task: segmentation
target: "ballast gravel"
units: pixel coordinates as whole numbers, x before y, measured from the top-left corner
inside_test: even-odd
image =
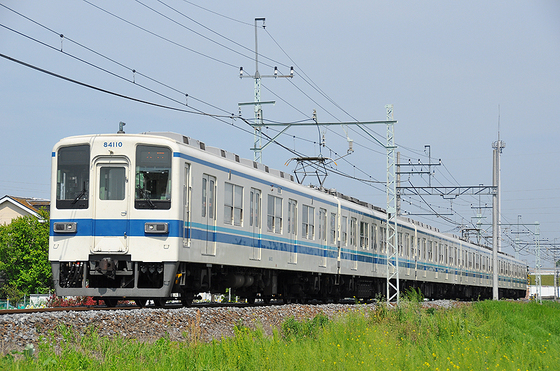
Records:
[[[82,336],[93,330],[100,336],[114,337],[119,336],[145,342],[153,342],[165,336],[173,341],[203,342],[234,336],[234,326],[245,326],[252,329],[261,328],[265,334],[272,335],[273,328],[279,328],[284,321],[292,317],[298,320],[310,319],[321,313],[332,319],[350,311],[373,309],[375,304],[360,305],[338,304],[308,305],[293,304],[287,305],[244,307],[197,307],[168,309],[162,308],[147,308],[139,309],[44,312],[25,314],[8,314],[0,315],[0,356],[14,350],[22,351],[26,345],[31,344],[36,348],[41,338],[49,338],[57,342],[64,340],[61,329],[68,329],[77,336]],[[425,302],[424,306],[448,307],[454,304],[448,301]]]

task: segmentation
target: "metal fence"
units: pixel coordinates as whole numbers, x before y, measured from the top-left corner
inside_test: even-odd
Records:
[[[15,309],[36,308],[45,307],[50,296],[50,294],[33,294],[29,296],[25,296],[20,300],[15,302],[10,300],[6,298],[0,300],[0,310],[11,309]]]

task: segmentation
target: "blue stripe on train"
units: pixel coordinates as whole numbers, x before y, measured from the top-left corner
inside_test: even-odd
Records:
[[[264,240],[262,234],[253,234],[249,232],[211,226],[206,230],[206,225],[196,223],[190,224],[185,229],[187,237],[196,240],[207,240],[213,242],[242,246],[262,248],[268,250],[296,253],[306,255],[336,259],[338,255],[338,250],[332,247],[317,244],[303,240],[297,241],[295,245],[291,240],[275,236],[267,236]],[[168,222],[169,233],[161,236],[172,237],[184,237],[181,228],[184,221],[178,220],[146,220],[136,219],[127,221],[118,219],[75,219],[69,220],[51,219],[50,236],[92,236],[94,228],[98,231],[97,236],[109,237],[114,236],[122,236],[125,230],[128,236],[159,236],[155,234],[145,234],[144,229],[145,222]],[[342,249],[341,254],[342,260],[385,265],[387,260],[385,257],[367,252],[357,252],[347,249]],[[418,270],[430,270],[445,273],[463,274],[463,276],[489,279],[491,275],[465,271],[455,270],[433,264],[418,262]],[[53,232],[53,226],[54,222],[77,222],[77,232],[73,234]],[[415,268],[416,263],[400,259],[399,264],[400,268]],[[500,276],[499,281],[506,281],[523,282],[519,279]]]

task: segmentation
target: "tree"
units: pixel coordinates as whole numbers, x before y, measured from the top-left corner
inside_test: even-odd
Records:
[[[49,234],[49,213],[40,210],[40,217],[31,216],[19,217],[13,220],[10,224],[0,226],[0,271],[3,275],[6,283],[1,289],[3,296],[14,297],[36,293],[45,293],[53,287],[51,267],[48,258]]]

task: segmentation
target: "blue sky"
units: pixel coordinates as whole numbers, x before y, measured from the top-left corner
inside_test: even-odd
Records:
[[[508,242],[517,235],[525,242],[533,239],[532,234],[513,235],[518,227],[504,224],[540,222],[541,239],[560,242],[559,150],[560,128],[560,4],[556,1],[426,1],[422,2],[382,1],[265,2],[261,1],[173,1],[164,3],[154,0],[126,1],[6,1],[1,3],[29,19],[0,6],[0,53],[52,72],[117,93],[163,105],[221,115],[238,114],[238,102],[253,101],[253,80],[239,78],[240,65],[249,74],[254,74],[254,18],[266,17],[266,29],[258,27],[259,73],[271,75],[276,65],[282,74],[289,74],[289,66],[295,66],[294,79],[263,78],[262,101],[275,100],[277,104],[264,106],[264,119],[276,122],[310,121],[315,108],[319,122],[333,122],[385,120],[385,104],[394,104],[395,136],[403,161],[428,161],[424,145],[430,145],[433,161],[442,160],[431,180],[433,186],[492,184],[492,142],[497,139],[498,121],[505,146],[502,157],[502,221],[504,225],[504,251],[514,253]],[[127,122],[126,132],[175,131],[251,159],[252,131],[242,120],[218,119],[144,105],[80,86],[0,58],[0,195],[49,198],[50,153],[54,144],[64,136],[116,132],[119,121]],[[340,126],[326,128],[292,128],[278,140],[285,146],[304,155],[337,158],[347,150],[346,133]],[[347,128],[356,152],[337,161],[337,170],[354,177],[385,181],[385,150],[354,128]],[[464,197],[451,201],[435,197],[424,200],[447,218],[419,215],[411,217],[437,226],[442,231],[460,234],[461,225],[470,226],[478,205],[491,204],[490,198]],[[343,176],[329,175],[325,186],[383,207],[386,199],[382,183],[369,186]],[[294,167],[284,163],[295,155],[274,144],[264,151],[263,163],[290,173]],[[420,198],[404,198],[402,209],[412,214],[425,213],[428,208]],[[427,176],[402,177],[407,184],[427,186]],[[244,107],[241,114],[249,120],[254,116],[250,107]],[[490,209],[481,209],[485,222],[491,223]],[[327,147],[321,148],[316,144],[324,131]],[[532,263],[528,247],[520,256]],[[372,128],[384,140],[384,128]],[[276,135],[271,127],[264,132]]]

